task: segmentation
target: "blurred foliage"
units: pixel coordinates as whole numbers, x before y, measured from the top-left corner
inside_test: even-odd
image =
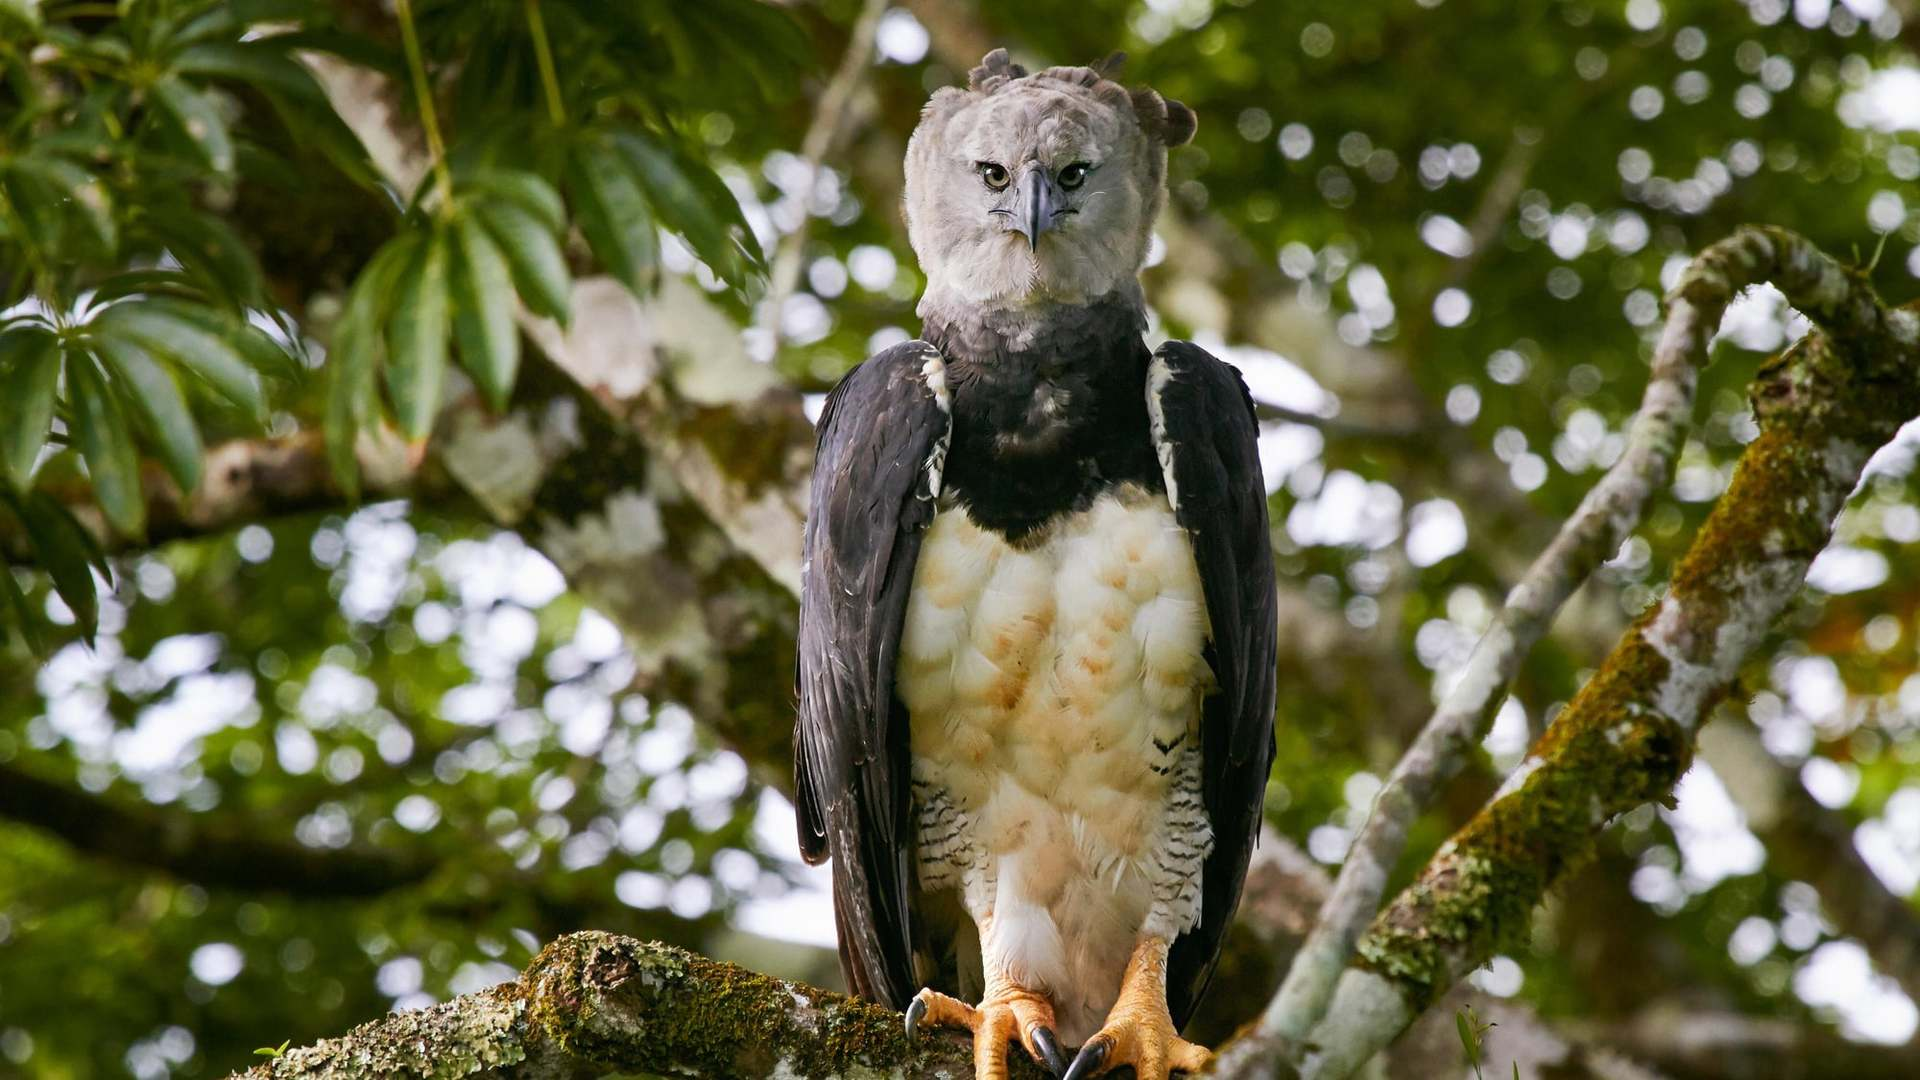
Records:
[[[390,424],[417,440],[463,377],[496,406],[509,398],[526,347],[507,311],[565,321],[572,278],[606,272],[637,292],[685,275],[741,325],[749,347],[810,391],[916,327],[917,275],[897,211],[904,142],[930,89],[959,81],[982,43],[1046,64],[1132,52],[1126,75],[1196,108],[1199,138],[1172,155],[1164,256],[1146,272],[1159,332],[1226,342],[1280,403],[1353,425],[1268,425],[1277,557],[1290,595],[1349,637],[1285,671],[1270,818],[1324,861],[1335,861],[1402,743],[1486,623],[1512,572],[1620,450],[1669,274],[1740,221],[1780,223],[1861,264],[1892,303],[1920,293],[1920,136],[1879,111],[1920,90],[1920,24],[1886,3],[1422,1],[1380,5],[1241,0],[917,3],[882,18],[880,50],[825,169],[796,154],[858,2],[427,0],[402,6],[292,1],[0,3],[0,535],[23,537],[1,606],[0,765],[167,820],[236,822],[314,853],[387,852],[424,876],[370,896],[310,897],[189,879],[87,855],[32,827],[0,823],[0,1068],[47,1076],[216,1076],[272,1046],[504,978],[549,934],[582,926],[632,929],[704,947],[743,904],[787,889],[783,807],[671,705],[638,699],[616,628],[576,600],[537,552],[461,513],[390,504],[257,523],[233,534],[105,559],[70,510],[78,476],[116,532],[139,536],[142,490],[195,486],[199,448],[240,435],[326,430],[342,483],[352,483],[355,434]],[[1643,807],[1613,828],[1604,857],[1484,979],[1555,1014],[1625,1017],[1657,995],[1863,1030],[1859,1002],[1892,1001],[1877,983],[1830,1001],[1805,977],[1847,943],[1810,888],[1779,870],[1758,819],[1700,824],[1757,779],[1697,771],[1673,808]],[[1744,675],[1753,704],[1714,726],[1758,735],[1757,774],[1808,790],[1895,886],[1920,877],[1920,498],[1910,438],[1876,461],[1804,599]],[[1676,480],[1526,668],[1483,762],[1420,825],[1405,874],[1475,807],[1660,585],[1753,431],[1742,388],[1758,360],[1800,328],[1759,292],[1723,337]],[[414,190],[393,190],[308,72],[311,58],[386,74],[402,114],[436,128],[445,153],[401,148]],[[776,312],[757,307],[763,255],[810,218],[800,286]]]

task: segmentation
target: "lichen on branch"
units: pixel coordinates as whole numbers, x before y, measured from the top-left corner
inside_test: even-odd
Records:
[[[581,932],[558,938],[538,955],[518,980],[422,1010],[394,1014],[313,1046],[292,1050],[241,1075],[254,1080],[368,1080],[372,1078],[569,1077],[627,1073],[697,1076],[776,1076],[822,1078],[941,1077],[959,1080],[974,1073],[970,1050],[959,1040],[932,1033],[908,1044],[900,1015],[872,1004],[710,960],[674,947],[597,932]],[[1013,1080],[1038,1080],[1039,1068],[1014,1055]]]
[[[1674,572],[1666,596],[1641,617],[1486,808],[1461,829],[1378,918],[1359,945],[1359,963],[1341,975],[1327,1018],[1314,1032],[1301,1071],[1308,1076],[1346,1076],[1430,1002],[1525,927],[1531,912],[1555,884],[1592,855],[1599,832],[1617,815],[1668,793],[1691,762],[1695,732],[1780,612],[1793,600],[1871,452],[1920,411],[1920,320],[1913,309],[1887,310],[1863,279],[1794,234],[1776,228],[1745,228],[1696,259],[1668,299],[1675,309],[1718,310],[1736,288],[1761,280],[1774,282],[1819,328],[1761,371],[1751,390],[1760,434],[1744,451],[1732,481]]]

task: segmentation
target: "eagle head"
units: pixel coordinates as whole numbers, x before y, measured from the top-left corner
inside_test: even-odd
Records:
[[[968,88],[946,87],[934,92],[909,143],[905,166],[905,204],[910,239],[928,283],[927,295],[974,304],[1020,306],[1033,301],[1084,303],[1132,281],[1146,258],[1153,221],[1164,202],[1166,148],[1189,142],[1197,125],[1192,110],[1149,89],[1129,90],[1109,78],[1123,58],[1119,53],[1094,67],[1055,67],[1030,74],[999,48],[970,72]]]

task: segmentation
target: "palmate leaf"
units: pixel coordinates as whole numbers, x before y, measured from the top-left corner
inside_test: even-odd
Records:
[[[168,76],[153,83],[151,93],[165,115],[194,148],[203,162],[217,173],[231,174],[234,164],[234,150],[226,122],[210,97],[176,77]]]
[[[597,256],[610,272],[638,295],[653,288],[657,264],[657,243],[653,217],[628,160],[604,142],[594,140],[575,146],[569,157],[566,176],[580,228]]]
[[[478,211],[479,218],[506,256],[516,289],[530,310],[563,323],[569,321],[571,280],[556,236],[536,216],[511,201],[495,200],[481,204]]]
[[[40,631],[39,619],[5,559],[0,558],[0,593],[4,593],[9,608],[13,611],[14,621],[30,650],[37,655],[45,654],[45,643]],[[0,632],[5,629],[5,620],[0,618]],[[4,634],[0,633],[0,641],[4,641]]]
[[[755,267],[741,256],[752,252],[735,243],[732,227],[737,220],[744,230],[737,203],[710,171],[679,156],[648,135],[629,131],[616,134],[612,141],[629,162],[663,224],[683,236],[691,248],[718,275],[736,288],[744,287],[749,271]]]
[[[441,400],[447,359],[449,299],[448,292],[448,238],[444,230],[437,227],[424,241],[400,281],[388,327],[387,384],[401,429],[412,439],[423,439],[430,431]]]
[[[179,295],[148,296],[142,303],[153,310],[191,324],[224,340],[257,372],[264,375],[291,380],[301,377],[304,373],[297,359],[265,332],[244,317],[223,308],[215,308],[189,294]]]
[[[198,279],[203,293],[239,306],[264,306],[265,300],[264,276],[252,251],[227,220],[179,201],[169,201],[140,217],[138,228],[166,248],[189,274]]]
[[[73,613],[84,638],[90,643],[97,627],[98,607],[93,570],[98,569],[103,577],[110,577],[106,562],[91,534],[55,499],[43,490],[23,495],[4,494],[0,496],[20,521],[32,546],[36,563],[47,571],[57,593]]]
[[[115,304],[95,318],[93,324],[101,332],[125,338],[191,371],[259,422],[266,420],[266,403],[259,376],[229,340],[180,315],[177,309],[156,302],[135,301]]]
[[[404,233],[378,250],[352,286],[332,337],[328,362],[329,383],[324,425],[330,468],[338,484],[352,497],[359,497],[358,468],[354,448],[358,432],[371,418],[376,404],[376,372],[386,344],[382,333],[396,277],[411,260],[421,239],[418,233]]]
[[[51,333],[35,327],[17,327],[0,334],[0,467],[15,491],[29,489],[53,417],[61,363],[58,339]]]
[[[309,70],[291,55],[291,35],[276,35],[253,41],[207,41],[185,47],[170,60],[170,71],[197,80],[223,80],[245,84],[257,90],[267,99],[298,146],[315,149],[350,179],[371,188],[379,182],[357,137],[342,120]],[[236,163],[243,173],[258,173],[267,165],[264,153],[247,154],[245,142],[236,147]]]
[[[193,416],[173,376],[137,342],[102,333],[89,339],[94,352],[114,377],[114,384],[126,406],[142,420],[145,430],[161,461],[183,492],[192,492],[199,484],[204,447]]]
[[[257,41],[209,41],[187,47],[173,57],[168,66],[176,73],[209,79],[230,79],[283,95],[289,100],[309,105],[326,105],[326,99],[323,91],[306,68],[288,55],[271,37]]]
[[[43,191],[59,201],[55,204],[68,220],[80,226],[95,255],[111,260],[117,249],[118,229],[113,215],[111,202],[105,185],[87,170],[71,161],[49,154],[25,154],[13,159],[7,167],[37,181]]]
[[[18,228],[14,230],[21,240],[44,253],[61,251],[66,215],[62,207],[63,199],[57,187],[30,172],[8,168],[0,171],[0,195],[4,195],[13,212],[11,216],[18,221]],[[9,228],[14,222],[2,222]]]
[[[566,227],[565,207],[560,195],[546,180],[533,173],[515,169],[485,168],[474,170],[459,179],[457,187],[474,195],[503,199],[518,206],[532,215],[550,231],[557,233]]]
[[[514,320],[514,294],[510,269],[504,254],[476,219],[463,215],[453,224],[456,252],[450,271],[455,337],[463,364],[474,377],[494,410],[505,409],[519,365],[519,336]]]
[[[145,505],[141,489],[139,459],[126,416],[94,357],[81,347],[71,346],[65,350],[68,391],[76,440],[87,467],[96,497],[113,528],[125,535],[139,538],[145,531]]]

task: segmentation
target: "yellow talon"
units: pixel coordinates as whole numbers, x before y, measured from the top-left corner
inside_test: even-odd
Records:
[[[1083,1080],[1123,1065],[1131,1066],[1138,1080],[1166,1080],[1171,1072],[1201,1073],[1213,1057],[1208,1049],[1180,1038],[1174,1027],[1166,999],[1167,941],[1150,937],[1140,942],[1131,956],[1123,976],[1120,993],[1101,1030],[1088,1040],[1064,1075],[1063,1080]]]
[[[1011,1045],[1016,1041],[1052,1074],[1058,1076],[1067,1064],[1054,1032],[1055,1018],[1051,1003],[1039,993],[1012,987],[993,989],[977,1007],[929,988],[917,993],[907,1012],[907,1028],[910,1038],[921,1025],[964,1028],[972,1031],[976,1080],[1007,1080],[1009,1069],[1007,1057]]]

